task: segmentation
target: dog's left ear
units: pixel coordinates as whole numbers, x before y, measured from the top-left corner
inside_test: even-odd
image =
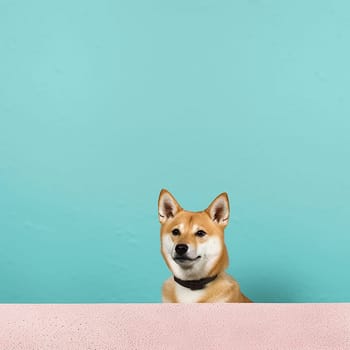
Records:
[[[205,210],[213,221],[220,225],[226,226],[228,224],[230,208],[229,210],[229,203],[228,196],[226,192],[225,192],[220,194],[220,195],[216,197],[206,210]]]

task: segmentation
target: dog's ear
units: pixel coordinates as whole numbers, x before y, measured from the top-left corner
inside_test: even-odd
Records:
[[[229,203],[228,196],[226,192],[225,192],[220,194],[220,195],[216,197],[206,210],[205,210],[213,221],[220,225],[226,226],[228,224],[230,208],[229,210]]]
[[[178,212],[182,210],[181,206],[178,203],[171,193],[164,189],[162,189],[159,196],[158,203],[158,211],[159,219],[160,223],[164,223],[170,218],[174,217]]]

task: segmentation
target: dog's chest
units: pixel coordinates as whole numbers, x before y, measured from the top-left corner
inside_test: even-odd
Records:
[[[199,301],[204,295],[204,289],[198,290],[192,290],[188,288],[182,286],[176,283],[175,286],[175,292],[178,302],[183,303],[195,303]]]

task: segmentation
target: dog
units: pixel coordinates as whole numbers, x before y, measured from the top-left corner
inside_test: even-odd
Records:
[[[193,212],[182,209],[174,197],[169,191],[162,189],[158,200],[158,211],[160,224],[161,244],[161,253],[173,276],[164,282],[162,289],[162,302],[167,303],[229,303],[233,302],[246,303],[253,302],[241,292],[238,282],[225,272],[228,265],[228,254],[224,239],[224,230],[229,220],[229,202],[227,193],[222,193],[215,198],[206,210],[198,212]]]

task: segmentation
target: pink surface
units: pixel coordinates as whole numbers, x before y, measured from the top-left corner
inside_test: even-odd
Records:
[[[144,349],[164,349],[168,350],[177,349],[281,349],[322,349],[343,350],[350,349],[350,304],[345,304],[76,304],[34,305],[0,304],[0,350],[39,349]]]

